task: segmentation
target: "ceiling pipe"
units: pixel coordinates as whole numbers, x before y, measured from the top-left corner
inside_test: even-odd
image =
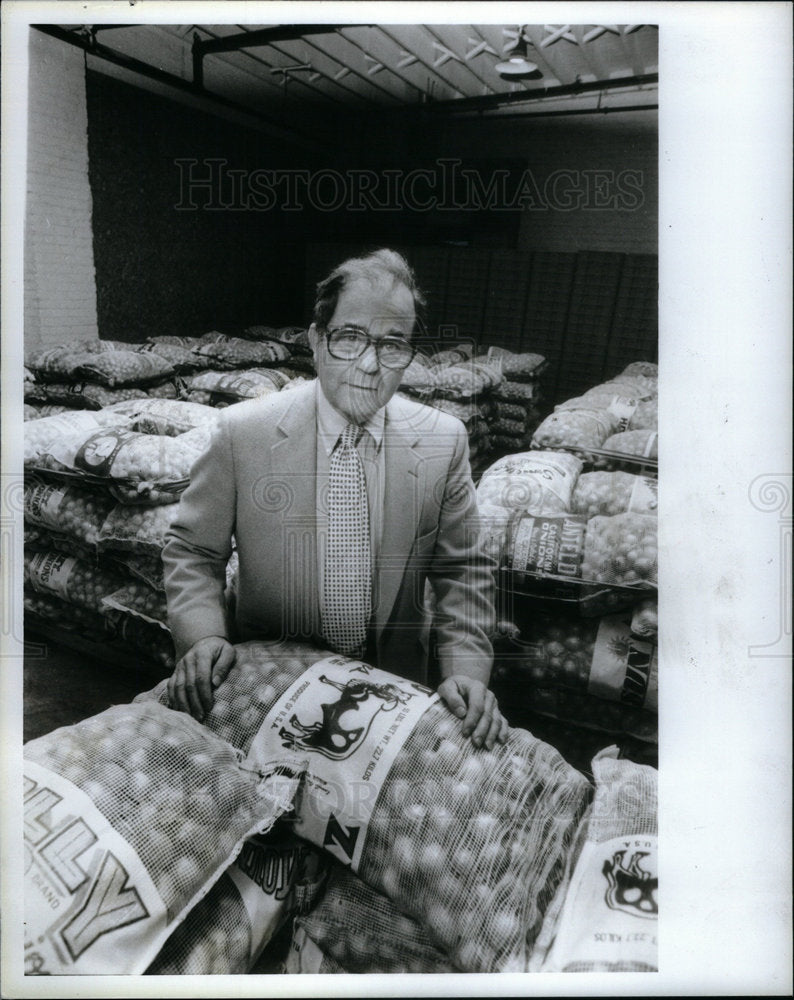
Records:
[[[54,25],[42,25],[32,24],[31,27],[45,34],[81,49],[90,55],[174,88],[195,98],[201,97],[261,122],[278,137],[295,142],[312,151],[320,151],[325,147],[314,137],[307,136],[298,130],[288,127],[248,106],[212,92],[196,88],[193,83],[135,58],[118,52],[96,42],[95,38],[89,38],[84,35],[66,31]]]
[[[458,113],[491,109],[506,105],[538,101],[546,98],[584,94],[584,93],[647,86],[658,84],[658,73],[652,73],[599,81],[577,82],[556,87],[536,88],[508,94],[495,94],[482,97],[467,98],[430,102],[423,106],[429,112]]]
[[[341,27],[370,27],[370,25],[326,24],[317,25],[308,24],[287,25],[234,34],[216,38],[202,40],[199,45],[203,54],[231,51],[260,46],[264,46],[280,41],[299,40],[305,36],[335,33]]]

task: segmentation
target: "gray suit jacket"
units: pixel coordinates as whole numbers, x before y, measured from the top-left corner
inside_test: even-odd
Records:
[[[224,409],[210,447],[196,463],[163,551],[169,618],[178,658],[203,636],[222,635],[235,642],[256,638],[291,638],[323,645],[319,611],[316,550],[316,407],[314,383]],[[383,444],[385,451],[385,503],[381,549],[376,570],[374,633],[378,667],[423,683],[427,676],[427,632],[424,583],[429,579],[435,595],[435,626],[442,676],[463,672],[482,677],[483,667],[490,669],[492,650],[488,636],[493,626],[493,562],[481,552],[475,498],[469,465],[467,436],[461,422],[445,413],[395,396],[387,405]],[[225,569],[235,536],[240,566],[233,608],[225,601]]]

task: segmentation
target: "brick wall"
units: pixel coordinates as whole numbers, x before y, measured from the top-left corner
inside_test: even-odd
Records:
[[[98,337],[94,261],[91,226],[92,200],[89,186],[84,62],[81,51],[31,30],[30,42],[28,163],[26,220],[24,323],[26,351],[58,343]]]

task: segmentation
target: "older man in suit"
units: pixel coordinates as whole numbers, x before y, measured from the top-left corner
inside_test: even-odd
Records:
[[[428,627],[424,586],[428,580],[434,596],[440,697],[463,722],[463,733],[489,748],[506,737],[507,725],[488,686],[492,661],[493,565],[481,550],[465,429],[454,417],[394,395],[414,352],[411,342],[420,295],[407,263],[394,251],[383,250],[342,263],[319,287],[309,339],[318,373],[317,381],[224,410],[210,448],[196,464],[163,552],[170,623],[179,659],[168,687],[172,704],[201,718],[213,703],[212,691],[234,666],[233,642],[256,638],[300,639],[360,658],[406,678],[426,683]],[[225,568],[235,539],[240,563],[233,607],[225,600]]]

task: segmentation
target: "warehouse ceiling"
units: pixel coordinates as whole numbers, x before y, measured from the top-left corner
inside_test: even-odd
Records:
[[[481,114],[608,111],[632,108],[655,108],[658,65],[658,31],[654,25],[474,25],[338,24],[312,25],[84,25],[38,26],[83,47],[98,58],[138,64],[197,92],[213,95],[251,112],[283,121],[303,111],[376,111],[421,109],[442,114]],[[524,78],[503,78],[496,69],[519,39],[526,45],[526,57],[537,69]]]

